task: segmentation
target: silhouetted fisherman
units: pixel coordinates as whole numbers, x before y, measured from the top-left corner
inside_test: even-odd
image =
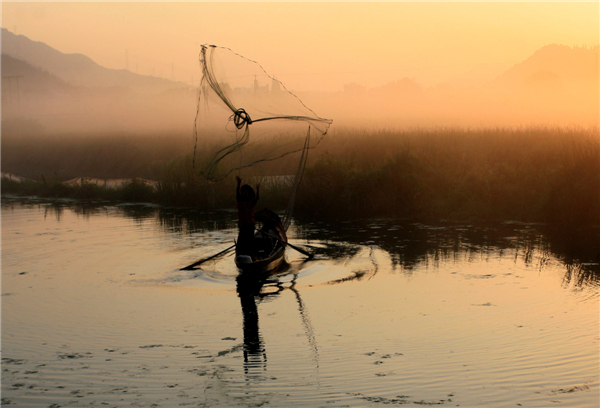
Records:
[[[259,198],[259,194],[260,182],[256,187],[256,194],[250,185],[246,184],[241,186],[242,179],[238,176],[236,176],[237,185],[236,190],[236,196],[238,212],[238,228],[239,230],[236,251],[238,255],[252,255],[255,224],[254,215],[254,208]]]

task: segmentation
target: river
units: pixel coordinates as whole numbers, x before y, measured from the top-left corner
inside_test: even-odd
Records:
[[[382,218],[332,223],[295,220],[288,233],[291,242],[316,254],[310,260],[288,247],[286,267],[263,282],[240,282],[232,256],[222,256],[188,272],[179,268],[228,248],[236,237],[235,211],[202,212],[153,206],[2,198],[2,405],[29,407],[234,407],[370,407],[407,404],[473,407],[599,407],[600,285],[597,232],[586,238],[583,232],[512,222],[493,225],[451,224],[426,225]]]

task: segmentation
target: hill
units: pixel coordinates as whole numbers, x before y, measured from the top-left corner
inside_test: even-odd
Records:
[[[16,98],[17,86],[15,77],[19,77],[19,96],[26,96],[34,94],[54,92],[69,93],[75,92],[76,87],[66,82],[62,79],[48,72],[33,66],[28,63],[5,54],[1,55],[1,62],[3,81],[3,91],[7,91],[4,95],[7,100],[2,101],[10,104],[10,99]],[[10,78],[13,78],[12,84]]]
[[[79,54],[64,54],[43,43],[33,41],[22,35],[16,35],[3,28],[1,37],[2,47],[2,134],[38,133],[43,129],[51,133],[81,133],[116,132],[138,133],[188,132],[194,120],[196,104],[196,91],[185,84],[164,79],[136,74],[126,70],[115,70],[102,67],[86,56]]]
[[[597,83],[599,76],[599,47],[571,47],[563,45],[553,44],[541,48],[522,62],[516,64],[497,78],[495,82],[504,85],[526,85],[539,82],[566,82],[577,83],[582,82]]]
[[[494,81],[484,82],[500,70],[500,66],[479,67],[458,80],[428,88],[421,86],[418,78],[403,78],[372,90],[357,84],[349,84],[342,92],[298,94],[302,100],[325,117],[331,118],[340,126],[351,126],[384,128],[391,127],[486,126],[565,125],[598,126],[600,109],[598,55],[599,47],[575,47],[553,44],[541,48],[524,60],[505,70]],[[19,76],[19,80],[3,78],[2,97],[2,130],[19,131],[19,126],[6,126],[16,118],[39,122],[50,132],[76,132],[80,133],[116,131],[161,133],[167,131],[191,133],[197,106],[197,90],[185,84],[151,76],[138,75],[127,70],[107,69],[82,54],[65,54],[47,45],[2,29],[2,76]]]
[[[16,35],[2,27],[1,38],[1,44],[2,54],[18,59],[56,76],[64,81],[73,85],[89,87],[130,87],[140,91],[157,93],[169,89],[185,86],[184,84],[161,78],[136,74],[127,70],[116,70],[102,67],[87,56],[80,54],[65,54],[41,42],[34,41],[22,35]]]

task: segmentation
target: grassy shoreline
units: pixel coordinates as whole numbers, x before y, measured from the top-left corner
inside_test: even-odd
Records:
[[[448,129],[399,131],[339,130],[328,136],[310,155],[296,203],[295,214],[302,217],[349,219],[372,217],[395,217],[419,220],[507,220],[588,226],[600,224],[600,139],[598,129],[542,128],[512,129]],[[191,207],[206,210],[235,207],[233,175],[218,183],[207,182],[191,168],[191,154],[182,153],[190,139],[175,139],[169,155],[164,154],[165,138],[159,138],[153,143],[136,138],[137,143],[144,143],[144,152],[160,160],[130,163],[130,167],[111,176],[150,177],[157,181],[155,188],[135,179],[117,188],[108,188],[89,183],[73,186],[64,185],[61,178],[55,174],[40,181],[18,182],[2,179],[2,195],[33,195],[50,198],[100,199],[114,201],[142,202]],[[246,173],[241,175],[253,182],[263,181],[259,206],[279,210],[286,207],[291,188],[287,184],[265,183],[266,178]],[[123,167],[122,158],[127,153],[122,150],[119,155],[106,157],[103,168]],[[103,139],[97,138],[89,142],[89,149],[97,149]],[[8,143],[3,149],[3,155],[13,153]],[[271,167],[268,172],[277,175],[278,167]],[[118,142],[113,136],[110,140],[113,149]],[[132,140],[124,140],[123,144],[133,145]],[[47,160],[60,161],[56,156]],[[30,160],[36,160],[28,150]]]

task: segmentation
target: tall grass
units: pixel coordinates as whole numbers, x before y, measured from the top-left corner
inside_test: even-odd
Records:
[[[154,178],[153,168],[156,164],[169,161],[178,156],[190,152],[193,146],[191,136],[178,134],[158,134],[148,135],[110,133],[112,134],[44,134],[2,135],[1,144],[2,171],[41,181],[42,176],[55,175],[64,180],[81,177],[112,178]]]
[[[565,223],[600,223],[600,142],[597,129],[535,128],[516,129],[497,129],[466,130],[452,129],[373,133],[353,131],[336,135],[328,140],[329,147],[342,146],[339,150],[332,149],[320,156],[305,175],[305,184],[298,207],[310,208],[310,213],[343,214],[348,217],[365,216],[391,216],[417,218],[474,219],[507,219],[525,221],[547,221]]]
[[[296,202],[295,213],[300,216],[347,218],[388,216],[424,220],[510,220],[585,225],[600,225],[600,135],[598,129],[537,127],[531,128],[445,129],[412,130],[408,131],[344,129],[332,132],[311,152]],[[101,137],[89,139],[88,145],[79,140],[78,150],[89,155],[99,150],[101,159],[92,166],[83,159],[80,176],[105,177],[109,168],[111,177],[145,177],[159,181],[156,190],[140,184],[130,184],[111,192],[83,185],[77,193],[48,182],[35,186],[24,184],[19,188],[3,179],[1,191],[21,194],[38,190],[41,195],[90,197],[95,195],[127,201],[152,201],[168,205],[188,206],[204,209],[235,207],[235,183],[232,176],[217,183],[207,181],[192,169],[191,144],[189,138],[108,138],[104,146]],[[270,162],[267,167],[248,168],[240,174],[253,185],[262,181],[260,206],[280,210],[285,208],[291,187],[284,183],[271,183],[263,175],[290,175],[295,171],[296,156],[290,156],[280,163]],[[47,138],[43,142],[51,147],[47,155],[39,149],[29,149],[26,143],[2,143],[2,170],[24,175],[15,168],[15,163],[44,161],[46,168],[37,167],[37,171],[52,172],[52,163],[58,163],[75,149],[61,141],[63,152]],[[4,155],[24,155],[29,159],[20,161],[13,157],[6,169]],[[211,146],[204,146],[196,160],[206,160]],[[72,160],[69,177],[77,172],[76,160]],[[107,151],[121,148],[121,152],[110,155]],[[254,147],[257,151],[267,148],[259,143]],[[58,169],[56,179],[65,179]],[[248,157],[257,152],[247,152]]]

